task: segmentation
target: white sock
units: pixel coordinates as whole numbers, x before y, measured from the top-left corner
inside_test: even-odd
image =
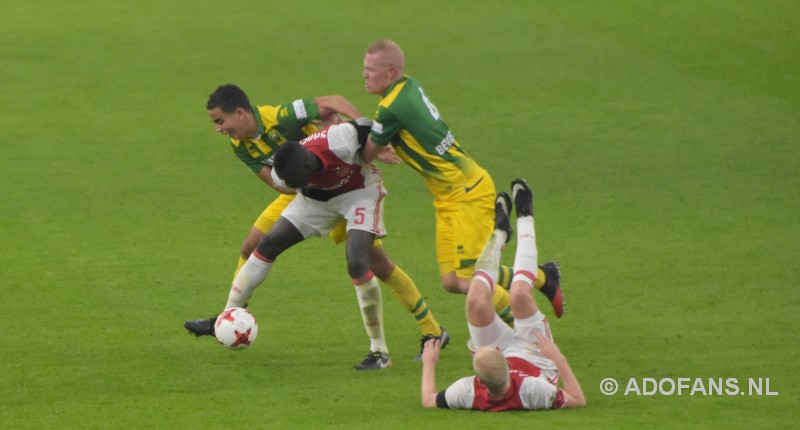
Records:
[[[363,279],[354,280],[354,284],[358,281],[364,283],[355,285],[355,289],[365,328],[370,340],[370,351],[377,351],[389,354],[384,335],[382,320],[382,308],[381,291],[379,286],[375,277],[370,273],[369,279],[365,281]]]
[[[529,216],[517,218],[517,246],[514,264],[514,275],[512,282],[519,280],[523,280],[532,285],[535,280],[538,271],[537,258],[537,251],[533,218]]]
[[[249,300],[255,288],[259,286],[267,276],[274,262],[265,261],[259,258],[253,253],[239,271],[231,287],[225,309],[236,307],[243,307]]]
[[[506,232],[499,230],[495,230],[487,242],[484,247],[481,254],[475,264],[475,273],[474,277],[486,285],[489,291],[493,291],[498,278],[500,258],[503,250],[506,238]]]

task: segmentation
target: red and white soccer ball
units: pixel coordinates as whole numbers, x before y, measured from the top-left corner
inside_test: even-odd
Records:
[[[226,310],[218,316],[215,325],[215,336],[219,343],[226,347],[234,349],[239,349],[248,347],[256,338],[258,333],[258,325],[253,315],[247,309],[234,307]]]

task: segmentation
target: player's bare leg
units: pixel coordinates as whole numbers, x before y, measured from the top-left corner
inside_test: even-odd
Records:
[[[357,370],[376,370],[391,367],[392,365],[385,339],[382,320],[382,304],[380,288],[374,275],[370,268],[370,263],[375,235],[367,231],[351,229],[347,232],[346,253],[349,274],[354,284],[363,322],[367,333],[370,339],[370,352],[361,363],[353,367]]]
[[[281,213],[291,200],[290,196],[285,195],[281,195],[264,209],[255,221],[248,234],[241,244],[239,260],[235,271],[233,277],[234,278],[258,244],[261,238],[271,230],[279,218]]]
[[[260,239],[256,248],[238,272],[231,286],[225,309],[236,307],[244,307],[255,289],[267,276],[276,257],[290,247],[304,240],[302,235],[286,218],[280,218],[268,234]],[[214,335],[214,324],[216,317],[204,319],[184,322],[184,327],[189,331],[197,336]]]
[[[266,233],[262,231],[257,227],[253,226],[247,236],[242,243],[241,248],[241,257],[246,260],[252,253],[255,249],[258,244],[260,240]]]
[[[508,218],[508,212],[510,208],[510,199],[506,193],[499,193],[496,199],[495,208],[495,228],[475,264],[475,273],[471,279],[466,304],[466,311],[469,323],[474,326],[481,327],[487,326],[494,321],[495,313],[495,307],[492,300],[495,291],[502,288],[497,286],[496,281],[498,274],[500,257],[504,246],[512,232]]]
[[[472,326],[483,327],[488,326],[494,319],[495,314],[491,299],[492,293],[486,285],[480,281],[476,281],[472,285],[466,299],[466,312],[468,321]]]
[[[495,202],[495,228],[475,264],[475,271],[470,281],[470,288],[467,296],[466,309],[469,325],[473,327],[484,327],[495,323],[495,316],[497,309],[493,299],[497,290],[506,291],[497,284],[499,268],[499,263],[503,249],[512,233],[508,215],[511,205],[510,197],[505,193],[500,192],[497,196]],[[475,343],[471,337],[467,345],[469,350],[474,354],[477,350]]]
[[[231,288],[226,309],[233,307],[243,307],[248,301],[256,287],[261,284],[268,274],[276,258],[287,249],[304,240],[303,234],[287,219],[280,217],[269,233],[260,239],[256,248],[247,261],[242,267],[236,277]]]
[[[493,291],[492,302],[494,305],[495,311],[501,319],[510,325],[513,323],[513,316],[510,307],[509,295],[507,290],[503,288],[498,288]],[[443,287],[447,292],[456,293],[467,294],[470,287],[470,279],[457,277],[455,272],[450,272],[441,277]]]
[[[247,236],[242,243],[240,253],[239,263],[234,274],[234,279],[238,272],[253,252],[261,239],[266,233],[262,231],[257,227],[253,226]]]
[[[385,282],[391,275],[395,269],[395,265],[386,252],[383,246],[376,243],[371,250],[370,269],[380,280]]]

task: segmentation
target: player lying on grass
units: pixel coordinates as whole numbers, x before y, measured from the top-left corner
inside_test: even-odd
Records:
[[[424,346],[421,391],[422,405],[427,408],[473,409],[486,411],[529,410],[583,407],[586,401],[578,381],[565,358],[554,343],[545,317],[539,310],[531,294],[537,267],[537,253],[533,217],[532,192],[523,179],[512,180],[512,189],[517,215],[517,247],[514,265],[515,271],[510,290],[510,298],[514,321],[513,329],[501,321],[494,311],[491,299],[496,282],[497,269],[504,244],[508,241],[512,231],[509,219],[511,200],[507,194],[499,193],[495,205],[495,230],[481,253],[467,293],[466,310],[469,331],[478,348],[473,358],[473,366],[476,376],[461,378],[443,391],[436,392],[435,369],[440,350],[438,341],[430,340]],[[556,387],[560,375],[563,388]]]
[[[207,104],[207,112],[217,132],[228,136],[233,153],[263,181],[271,187],[275,188],[272,177],[272,159],[275,149],[289,140],[298,141],[321,129],[317,123],[337,123],[341,117],[357,118],[362,115],[346,98],[336,95],[302,99],[273,106],[267,105],[251,106],[249,98],[238,86],[229,84],[220,86],[210,95]],[[396,299],[414,318],[422,335],[420,345],[430,338],[441,338],[446,345],[449,338],[446,332],[437,321],[411,278],[389,258],[380,240],[376,240],[371,252],[370,268],[377,277],[387,285]],[[293,193],[280,195],[266,207],[255,222],[241,246],[241,254],[234,278],[259,241],[272,227],[288,204],[295,198]],[[197,336],[213,336],[215,317],[184,322],[185,328]],[[343,222],[330,234],[337,244],[345,240],[345,226]]]
[[[359,151],[370,128],[367,122],[359,127],[355,122],[342,123],[317,132],[299,142],[288,141],[275,150],[272,178],[278,188],[284,190],[296,190],[297,196],[283,211],[272,229],[262,238],[235,278],[226,308],[246,303],[253,291],[267,276],[278,256],[287,249],[311,236],[326,236],[343,220],[347,222],[346,256],[349,274],[355,286],[364,324],[370,339],[370,352],[362,362],[354,367],[359,370],[384,369],[392,364],[384,337],[382,314],[381,292],[370,266],[370,258],[375,238],[385,236],[383,206],[386,193],[379,172],[373,165],[362,162]]]

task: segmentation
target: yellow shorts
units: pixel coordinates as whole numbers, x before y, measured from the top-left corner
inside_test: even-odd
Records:
[[[436,253],[441,276],[454,271],[458,278],[471,278],[474,272],[474,265],[494,229],[494,204],[496,196],[495,186],[491,178],[487,173],[483,181],[463,198],[458,201],[448,201],[434,200],[434,206],[436,213]]]
[[[257,219],[254,224],[255,227],[265,234],[270,231],[279,218],[282,212],[295,197],[295,195],[281,194],[276,199],[267,206]]]
[[[274,201],[267,206],[254,223],[255,227],[265,234],[270,231],[279,218],[282,212],[295,197],[295,195],[281,194]],[[329,235],[337,245],[345,241],[347,237],[346,228],[346,220],[342,220]],[[382,246],[382,240],[376,238],[374,242],[374,246]]]

